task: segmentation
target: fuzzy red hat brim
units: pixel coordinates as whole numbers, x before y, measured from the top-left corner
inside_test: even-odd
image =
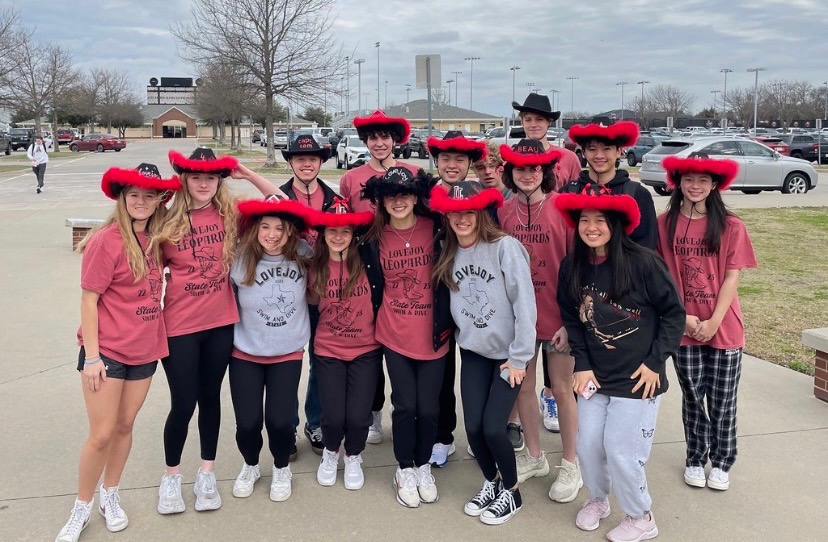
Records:
[[[546,152],[537,154],[525,154],[514,151],[511,146],[503,144],[500,148],[501,157],[506,163],[516,167],[545,166],[556,162],[560,160],[562,156],[562,152],[554,147],[550,147]]]
[[[621,147],[625,147],[634,146],[638,139],[640,134],[640,130],[637,124],[631,121],[620,121],[610,126],[602,126],[598,124],[580,125],[575,125],[570,128],[568,132],[570,139],[582,147],[586,146],[590,141],[597,140]]]
[[[244,231],[251,226],[253,222],[257,217],[264,216],[275,216],[291,221],[297,228],[300,232],[305,230],[310,221],[311,217],[310,209],[298,201],[287,199],[272,201],[266,201],[259,199],[253,199],[238,202],[237,206],[241,220],[241,225],[240,229]]]
[[[221,156],[214,160],[191,160],[175,150],[170,150],[168,154],[169,160],[172,167],[178,174],[187,173],[206,173],[217,174],[223,177],[229,176],[231,171],[238,166],[238,162],[235,158],[228,156]]]
[[[682,158],[675,156],[668,156],[662,162],[662,167],[667,171],[667,186],[672,189],[677,187],[683,174],[690,173],[708,174],[716,183],[716,189],[720,191],[726,190],[734,181],[739,171],[739,166],[736,161],[727,159],[710,159]]]
[[[430,195],[430,200],[429,205],[432,210],[443,214],[454,212],[481,211],[494,204],[498,208],[502,206],[504,201],[502,195],[498,189],[494,188],[490,188],[484,189],[470,198],[458,199],[450,197],[446,188],[438,185],[432,188]]]
[[[373,114],[366,117],[355,117],[352,122],[356,130],[361,139],[363,134],[375,130],[386,130],[395,132],[397,135],[397,142],[402,145],[408,141],[411,131],[410,123],[404,117],[391,117]]]
[[[570,193],[558,194],[554,201],[555,206],[562,214],[567,224],[573,228],[577,227],[576,219],[573,215],[574,212],[589,209],[594,209],[604,211],[612,211],[620,213],[626,218],[627,224],[624,231],[629,235],[637,228],[640,222],[640,211],[636,200],[628,195],[590,195]]]
[[[165,179],[146,176],[134,169],[125,169],[114,167],[108,169],[103,175],[101,183],[101,189],[108,198],[115,200],[126,186],[133,186],[148,189],[154,189],[169,192],[164,197],[163,201],[170,199],[175,191],[181,190],[182,186],[179,178],[175,176]]]
[[[321,228],[325,228],[329,227],[334,228],[350,226],[356,228],[370,225],[374,219],[374,213],[368,211],[362,212],[335,213],[312,210],[310,218],[310,225]]]
[[[463,137],[456,137],[447,139],[443,139],[435,137],[430,137],[427,141],[427,145],[429,153],[436,158],[440,152],[452,152],[466,154],[472,163],[486,158],[487,154],[487,146],[484,142],[473,141]]]

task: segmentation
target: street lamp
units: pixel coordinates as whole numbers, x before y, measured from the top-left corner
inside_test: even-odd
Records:
[[[470,61],[470,104],[469,109],[473,111],[473,65],[475,60],[480,60],[481,57],[470,56],[472,57],[466,57],[464,60]]]
[[[640,102],[641,110],[641,122],[643,125],[644,119],[644,112],[645,108],[644,95],[644,85],[650,83],[650,81],[646,80],[641,80],[643,81],[639,81],[635,84],[641,85],[641,104]]]
[[[578,77],[574,77],[570,76],[572,77],[567,77],[566,79],[571,81],[571,103],[570,112],[574,112],[574,82],[580,78]]]
[[[412,85],[410,84],[406,84],[406,92],[407,96],[406,99],[406,103],[409,103],[410,101],[410,94]]]
[[[621,82],[616,83],[616,86],[621,86],[621,120],[625,119],[624,118],[624,110],[625,106],[624,97],[624,86],[630,83],[623,81]]]
[[[350,73],[349,69],[350,63],[350,57],[346,55],[345,59],[346,73],[346,88],[347,86],[346,95],[346,112],[347,110],[346,116],[350,116]]]
[[[720,90],[711,90],[710,93],[713,94],[713,102],[712,117],[715,121],[716,111],[716,107],[717,95],[723,92]]]
[[[459,79],[459,75],[463,73],[462,71],[457,70],[450,72],[454,75],[455,85],[455,106],[458,106],[458,93]]]
[[[549,92],[551,92],[553,96],[552,101],[552,111],[556,110],[555,105],[555,101],[556,95],[560,95],[560,91],[555,89],[550,89]],[[558,99],[558,108],[560,107],[559,100],[559,96]]]
[[[384,103],[384,107],[387,108],[388,106],[387,100],[388,88],[388,81],[386,78],[385,83],[385,88]]]
[[[516,72],[521,69],[520,66],[514,65],[513,66],[509,68],[513,73],[512,97],[512,101],[515,101],[515,88],[516,76]],[[514,117],[514,110],[512,116]]]
[[[450,79],[445,82],[448,84],[448,105],[451,105],[451,83],[455,83],[455,88],[456,86],[456,82],[454,79]]]
[[[532,93],[536,92],[535,83],[526,83],[526,87],[528,88],[530,93]]]
[[[380,43],[379,41],[374,44],[377,50],[377,109],[380,109]]]
[[[768,69],[760,67],[748,69],[745,71],[755,73],[754,98],[754,120],[753,124],[754,134],[755,134],[757,126],[758,120],[758,76],[760,71],[765,71]]]
[[[828,81],[823,82],[823,83],[826,87],[826,89],[824,114],[823,120],[828,120]]]
[[[361,66],[365,61],[365,59],[361,58],[354,61],[354,62],[358,67],[358,116],[362,114],[361,104],[362,105],[361,99],[362,95],[361,88]]]
[[[732,73],[734,70],[727,68],[720,69],[720,73],[724,73],[724,86],[722,102],[723,104],[723,115],[726,119],[727,115],[727,77],[728,73]]]

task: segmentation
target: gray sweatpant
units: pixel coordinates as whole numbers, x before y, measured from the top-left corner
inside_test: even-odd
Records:
[[[644,468],[650,454],[661,396],[648,400],[615,397],[597,393],[587,400],[578,396],[578,425],[577,452],[583,479],[590,492],[590,500],[605,500],[613,487],[618,503],[625,514],[636,518],[642,516],[651,509],[652,500],[648,490]]]

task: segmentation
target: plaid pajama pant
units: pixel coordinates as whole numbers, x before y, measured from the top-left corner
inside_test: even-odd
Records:
[[[742,349],[723,350],[704,345],[680,346],[674,362],[683,397],[682,412],[687,448],[686,466],[705,466],[709,458],[712,465],[728,472],[735,460],[737,453],[736,418],[737,406],[736,401],[741,369]]]

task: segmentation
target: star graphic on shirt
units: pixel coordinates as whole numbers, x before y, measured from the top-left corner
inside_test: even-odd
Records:
[[[471,305],[476,307],[481,314],[483,313],[483,308],[488,305],[489,302],[487,294],[483,291],[478,291],[477,286],[476,279],[473,278],[469,280],[467,287],[464,292],[461,293],[462,297]]]
[[[295,299],[293,292],[281,290],[281,284],[273,284],[271,296],[263,298],[268,305],[276,307],[283,314],[287,312],[288,307],[292,305]]]

